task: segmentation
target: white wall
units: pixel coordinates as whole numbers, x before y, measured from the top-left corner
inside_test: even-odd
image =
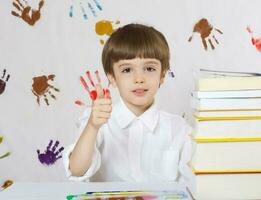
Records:
[[[100,36],[95,33],[95,23],[102,20],[120,21],[119,26],[132,22],[142,23],[153,26],[165,34],[171,49],[171,65],[175,73],[175,79],[168,77],[158,94],[158,101],[161,108],[177,114],[189,113],[189,95],[193,87],[193,70],[203,66],[212,69],[250,71],[261,71],[261,54],[251,43],[251,38],[246,29],[247,24],[251,26],[256,37],[261,37],[261,1],[257,0],[215,0],[185,0],[181,1],[175,0],[130,0],[97,0],[104,10],[98,12],[93,0],[87,0],[93,5],[97,12],[97,17],[93,17],[85,1],[81,1],[88,14],[88,20],[84,20],[79,5],[80,0],[45,0],[41,13],[41,18],[32,27],[21,19],[11,15],[11,11],[15,10],[11,0],[2,0],[0,8],[0,78],[4,68],[11,77],[6,84],[5,90],[0,96],[0,135],[4,136],[4,141],[0,146],[8,148],[11,152],[10,156],[0,160],[0,180],[9,179],[17,181],[65,181],[64,169],[60,158],[54,165],[45,166],[40,163],[37,156],[36,149],[44,151],[50,139],[61,141],[59,147],[66,146],[72,142],[75,136],[77,127],[77,120],[85,108],[73,104],[77,98],[89,103],[89,97],[80,83],[79,78],[87,69],[99,69],[102,76],[103,82],[107,84],[106,79],[102,71],[101,58],[102,46],[98,40],[102,39],[106,40],[108,36]],[[45,105],[44,99],[40,99],[40,107],[37,103],[32,91],[33,76],[56,74],[54,81],[48,82],[58,88],[61,92],[51,91],[56,97],[56,101],[49,97],[50,106]],[[187,42],[193,31],[193,27],[201,18],[206,18],[214,27],[222,30],[223,34],[213,32],[219,43],[214,50],[204,50],[199,34],[194,34],[193,41]],[[69,17],[69,7],[74,4],[74,17]],[[38,0],[28,0],[29,4],[37,8]],[[113,90],[113,102],[118,100],[117,92]]]

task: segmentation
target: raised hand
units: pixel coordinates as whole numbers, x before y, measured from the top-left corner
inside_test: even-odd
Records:
[[[95,84],[91,76],[90,71],[86,71],[87,78],[88,78],[93,88],[95,89],[91,90],[83,77],[81,75],[80,80],[81,82],[84,87],[92,100],[92,109],[90,117],[88,123],[91,126],[96,129],[98,129],[105,123],[106,123],[110,116],[111,110],[112,112],[112,107],[111,105],[112,103],[109,89],[103,89],[101,83],[101,81],[98,70],[95,71],[96,78],[98,82],[99,83]]]
[[[102,125],[106,123],[110,117],[112,109],[112,102],[110,96],[108,96],[109,93],[104,92],[100,84],[96,84],[95,87],[95,89],[97,93],[95,100],[93,100],[92,105],[92,109],[90,117],[88,123],[91,126],[96,129],[99,129]]]
[[[91,99],[91,100],[95,100],[97,96],[97,92],[96,89],[92,89],[92,90],[90,89],[87,83],[83,77],[84,76],[80,76],[80,80],[82,84],[88,93]],[[88,79],[92,86],[93,87],[95,88],[95,85],[90,73],[90,71],[86,71],[86,75]],[[102,89],[103,91],[104,96],[107,98],[111,98],[109,89]],[[97,80],[99,85],[101,86],[101,81],[98,70],[95,71],[96,78]],[[76,99],[75,104],[80,105],[84,105],[83,101],[77,100]]]
[[[39,20],[41,15],[40,11],[44,4],[44,0],[40,0],[39,2],[38,9],[36,10],[31,8],[31,6],[29,6],[27,1],[25,0],[22,1],[24,2],[23,4],[19,1],[21,0],[14,0],[13,2],[13,6],[18,10],[16,11],[12,11],[11,14],[17,17],[21,18],[27,23],[32,26],[36,23],[35,22]],[[21,13],[20,14],[18,13],[17,12],[17,11]]]
[[[40,153],[40,150],[37,150],[38,157],[39,161],[43,164],[49,165],[53,164],[59,159],[63,156],[61,155],[60,155],[64,148],[65,147],[62,147],[57,150],[55,149],[58,147],[59,143],[57,140],[54,145],[52,146],[54,147],[51,147],[53,143],[53,139],[52,141],[51,139],[44,153]]]
[[[219,44],[219,43],[215,36],[213,32],[213,28],[211,24],[209,23],[207,19],[204,18],[199,21],[199,22],[195,24],[193,31],[193,33],[188,40],[190,42],[192,41],[193,35],[196,32],[200,34],[203,45],[205,50],[207,50],[208,47],[207,42],[208,42],[212,49],[215,49],[215,47],[212,41],[213,40],[217,43],[215,44]],[[216,28],[214,28],[214,30],[221,34],[223,34],[223,32]]]

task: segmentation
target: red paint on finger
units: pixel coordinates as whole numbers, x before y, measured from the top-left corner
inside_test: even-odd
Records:
[[[82,102],[83,101],[78,100],[77,99],[74,103],[77,105],[82,106],[86,105]]]
[[[96,100],[97,96],[97,93],[94,89],[92,92],[91,90],[90,96],[92,100]]]
[[[85,89],[89,92],[87,93],[90,93],[90,90],[86,82],[82,76],[80,76],[80,80]]]

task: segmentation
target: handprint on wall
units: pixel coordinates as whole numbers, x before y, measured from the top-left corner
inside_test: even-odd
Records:
[[[3,182],[0,187],[0,192],[11,186],[13,183],[13,181],[11,180],[7,180]]]
[[[95,17],[97,17],[97,16],[96,12],[98,11],[102,11],[102,8],[100,4],[97,0],[88,1],[86,0],[84,4],[82,0],[78,1],[80,0],[78,0],[77,3],[79,5],[75,5],[75,0],[73,0],[72,3],[72,5],[70,7],[69,16],[72,17],[74,16],[74,12],[75,8],[76,7],[78,6],[80,9],[82,13],[84,19],[87,20],[89,18],[86,10],[88,9],[91,14]]]
[[[45,165],[51,165],[55,163],[58,159],[62,158],[61,152],[64,150],[64,147],[61,147],[57,150],[56,150],[59,144],[59,140],[58,142],[57,140],[53,146],[53,140],[51,140],[46,148],[46,150],[42,153],[41,154],[39,149],[37,150],[38,158],[41,163]]]
[[[91,90],[88,85],[84,78],[82,77],[84,76],[80,76],[80,81],[85,89],[88,93],[91,99],[92,100],[94,101],[96,99],[97,95],[97,93],[95,89]],[[86,71],[86,75],[92,86],[93,87],[95,87],[95,85],[90,73],[90,71]],[[104,96],[108,98],[111,98],[109,89],[105,89],[107,88],[103,89]],[[96,78],[98,82],[99,85],[101,85],[101,81],[98,70],[95,71]],[[86,105],[80,100],[76,100],[75,103],[76,104],[82,106]]]
[[[1,159],[2,159],[10,155],[12,153],[7,150],[6,149],[8,148],[4,148],[5,150],[3,154],[1,151],[0,158]],[[3,136],[0,136],[0,144],[3,142],[4,138]],[[3,145],[5,145],[4,143]]]
[[[44,76],[46,75],[35,77],[33,78],[32,91],[32,92],[37,98],[37,102],[40,106],[40,98],[43,97],[47,105],[49,105],[49,103],[47,95],[51,96],[54,99],[56,99],[55,95],[52,94],[51,90],[53,90],[57,92],[61,91],[60,90],[49,84],[48,81],[54,81],[55,75],[51,74],[53,75]]]
[[[251,41],[252,43],[256,48],[260,53],[261,51],[261,36],[260,38],[256,38],[253,36],[253,32],[251,28],[250,28],[248,25],[247,30],[250,34],[251,36]]]
[[[9,80],[10,76],[9,73],[7,76],[6,73],[6,69],[4,69],[3,72],[2,77],[0,79],[0,96],[5,90],[6,86],[6,82]]]
[[[40,0],[38,5],[38,9],[32,9],[31,7],[26,0],[23,0],[23,2],[22,4],[20,0],[13,0],[13,5],[16,9],[18,11],[12,11],[11,13],[12,15],[22,19],[24,21],[28,24],[32,26],[40,19],[41,15],[40,11],[44,4],[44,0]]]
[[[97,35],[103,36],[105,35],[109,36],[117,29],[115,29],[113,24],[117,25],[120,24],[120,21],[118,20],[114,22],[106,20],[102,20],[97,22],[96,21],[95,27],[95,31]],[[100,39],[100,42],[103,46],[104,42],[104,39]]]
[[[199,33],[205,50],[209,49],[208,48],[207,41],[213,50],[215,49],[215,47],[212,41],[213,40],[217,43],[215,44],[219,44],[219,43],[214,34],[214,30],[219,33],[222,34],[224,33],[220,30],[216,28],[213,28],[211,24],[209,23],[207,19],[203,18],[202,19],[198,21],[195,25],[193,29],[193,33],[188,40],[190,42],[191,42],[193,37],[194,33]]]

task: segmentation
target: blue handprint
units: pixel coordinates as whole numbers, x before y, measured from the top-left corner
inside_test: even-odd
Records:
[[[64,150],[64,147],[59,148],[60,149],[56,151],[57,146],[58,148],[59,143],[59,141],[56,141],[52,148],[51,147],[53,143],[53,139],[52,141],[51,139],[44,153],[40,153],[40,150],[37,150],[38,157],[39,161],[43,164],[49,165],[53,164],[59,159],[63,156],[62,155],[58,155]]]

